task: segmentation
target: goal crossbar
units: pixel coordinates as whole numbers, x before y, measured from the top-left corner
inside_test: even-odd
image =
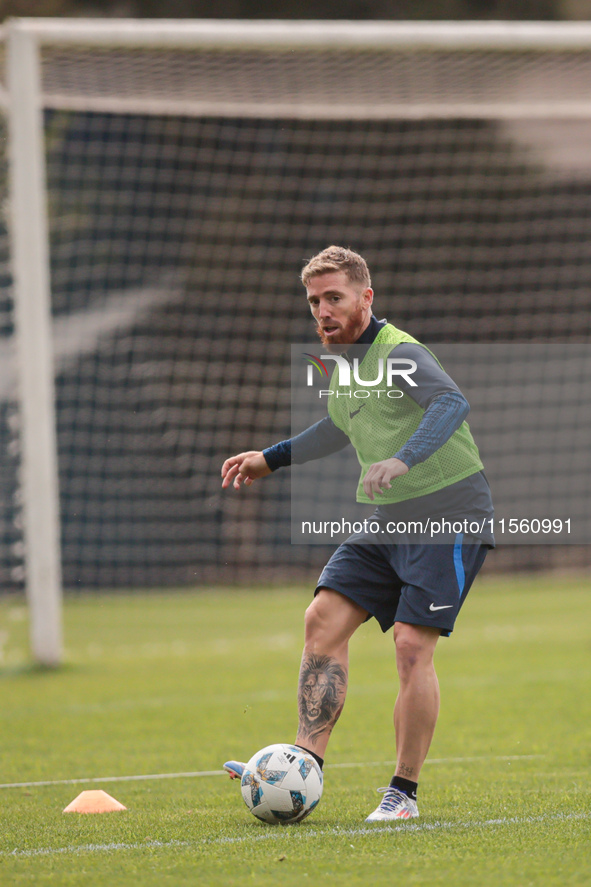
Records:
[[[80,20],[30,18],[11,20],[8,30],[17,29],[29,35],[41,44],[80,45],[113,47],[243,49],[255,48],[312,49],[332,50],[353,49],[374,51],[383,49],[462,50],[543,50],[550,51],[585,49],[591,48],[591,22],[434,22],[316,21],[166,20]]]
[[[78,20],[33,18],[12,20],[7,27],[8,43],[17,39],[32,44],[40,55],[47,53],[37,99],[42,107],[61,111],[199,117],[207,116],[341,120],[450,119],[586,119],[591,117],[591,96],[586,84],[591,72],[583,70],[573,91],[570,79],[564,80],[564,57],[591,50],[591,22],[412,22],[173,20]],[[160,53],[171,75],[169,83],[152,83],[143,60],[150,51]],[[378,66],[369,90],[371,101],[352,73],[359,55]],[[87,71],[80,84],[71,66],[65,79],[61,74],[67,49]],[[555,59],[556,70],[546,71],[543,83],[536,87],[540,54]],[[307,90],[299,73],[309,70],[314,86]],[[453,55],[464,60],[458,69],[448,63]]]

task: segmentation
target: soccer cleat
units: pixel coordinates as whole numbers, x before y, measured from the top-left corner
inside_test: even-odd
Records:
[[[366,822],[379,822],[397,820],[404,820],[418,817],[419,813],[416,801],[407,796],[406,794],[395,787],[389,786],[385,788],[379,788],[378,791],[385,794],[376,810],[367,817]]]
[[[231,779],[241,779],[244,772],[246,766],[245,763],[240,762],[236,761],[228,761],[222,766],[228,773]]]

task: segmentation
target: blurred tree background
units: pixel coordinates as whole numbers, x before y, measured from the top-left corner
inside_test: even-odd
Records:
[[[165,3],[160,0],[61,0],[0,0],[0,20],[10,16],[81,16],[195,18],[295,19],[452,20],[534,20],[591,19],[591,0],[337,0],[273,0],[169,0]]]

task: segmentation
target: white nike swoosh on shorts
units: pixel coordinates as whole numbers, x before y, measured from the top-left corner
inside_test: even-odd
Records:
[[[453,605],[451,605],[435,606],[432,602],[429,609],[434,612],[440,610],[448,608],[453,608]]]

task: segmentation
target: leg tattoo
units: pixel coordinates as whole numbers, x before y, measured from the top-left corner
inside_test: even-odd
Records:
[[[330,733],[342,710],[345,700],[347,681],[346,672],[336,659],[327,655],[304,654],[301,665],[298,692],[299,718],[299,735],[312,743],[326,731]]]

